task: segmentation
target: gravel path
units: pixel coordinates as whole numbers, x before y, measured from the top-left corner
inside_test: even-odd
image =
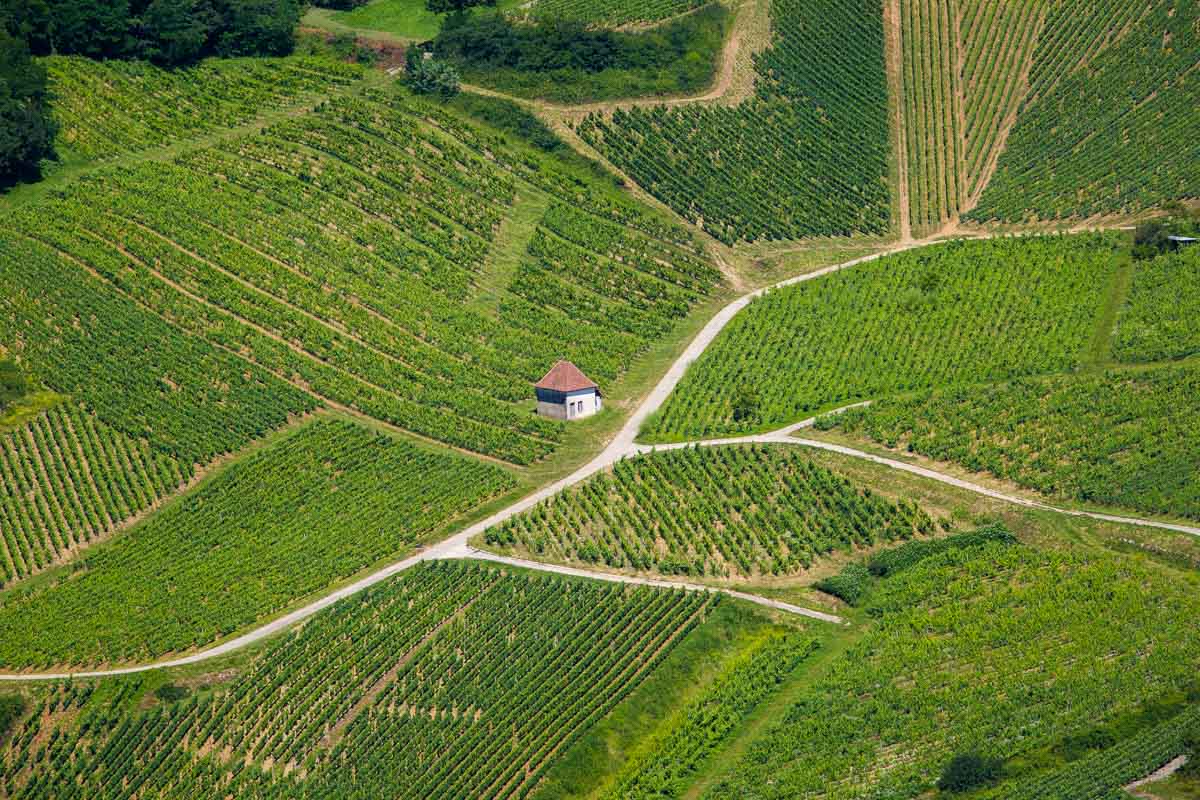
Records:
[[[100,670],[68,672],[0,673],[0,681],[57,680],[72,677],[104,677],[195,664],[237,651],[286,630],[339,601],[386,580],[423,561],[474,558],[557,573],[639,585],[714,591],[711,587],[682,582],[590,571],[559,565],[509,558],[475,549],[468,544],[472,538],[627,457],[687,447],[755,443],[787,444],[826,450],[866,460],[1017,505],[1074,516],[1170,530],[1200,536],[1200,528],[1157,521],[1060,508],[1008,494],[915,465],[826,442],[795,438],[795,434],[812,425],[815,419],[805,420],[766,434],[663,445],[639,445],[635,438],[648,417],[659,409],[693,363],[737,313],[768,290],[812,280],[849,267],[931,242],[910,242],[888,250],[804,274],[742,296],[719,311],[696,336],[604,450],[591,461],[564,478],[542,488],[514,504],[409,557],[381,569],[293,611],[230,640],[184,656],[144,664]],[[830,614],[734,590],[719,589],[726,594],[767,607],[839,625],[845,620]]]

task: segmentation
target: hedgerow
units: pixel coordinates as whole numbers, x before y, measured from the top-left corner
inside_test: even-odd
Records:
[[[434,562],[341,602],[271,645],[233,682],[145,710],[140,676],[90,684],[68,684],[53,688],[0,752],[0,792],[8,796],[74,798],[162,796],[232,796],[258,799],[290,797],[511,798],[528,796],[552,760],[633,690],[698,623],[719,598],[711,594],[656,590],[510,573],[473,564]]]
[[[105,547],[89,551],[49,582],[0,594],[0,661],[7,668],[53,664],[84,664],[154,658],[209,643],[389,556],[405,552],[464,513],[514,487],[514,478],[499,467],[453,454],[436,452],[341,421],[318,420],[240,461]]]

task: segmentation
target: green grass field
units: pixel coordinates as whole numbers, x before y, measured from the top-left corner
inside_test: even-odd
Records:
[[[345,29],[361,30],[370,38],[373,33],[388,34],[400,40],[411,41],[424,41],[434,38],[440,30],[446,15],[427,11],[426,0],[373,0],[367,4],[353,10],[331,12],[319,9],[310,11],[303,22],[320,27],[329,27],[336,32]],[[514,10],[522,5],[523,0],[498,0],[496,8],[503,11]]]

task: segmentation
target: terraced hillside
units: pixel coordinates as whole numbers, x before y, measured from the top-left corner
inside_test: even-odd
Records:
[[[890,224],[887,155],[887,87],[884,73],[882,16],[878,0],[825,0],[801,3],[794,0],[774,0],[770,6],[773,35],[770,47],[755,56],[756,83],[753,97],[731,107],[706,104],[623,109],[590,115],[577,127],[580,136],[657,198],[722,242],[887,232]]]
[[[291,415],[323,404],[350,409],[418,435],[518,464],[531,464],[554,452],[562,436],[562,426],[533,416],[531,385],[558,358],[568,357],[603,384],[612,383],[636,356],[669,333],[721,280],[687,233],[659,219],[574,169],[511,147],[439,108],[390,88],[334,98],[307,114],[164,161],[152,160],[95,173],[42,204],[20,209],[6,224],[0,267],[18,291],[0,300],[0,340],[21,343],[17,353],[51,388],[85,398],[103,421],[136,436],[145,428],[127,398],[155,407],[146,417],[178,419],[195,441],[185,452],[171,440],[165,449],[191,464],[238,447]],[[127,380],[147,383],[106,395],[107,376],[145,356],[103,346],[119,323],[178,343],[180,376],[147,365]],[[217,393],[231,411],[241,391],[263,396],[241,420],[254,428],[251,437],[204,433],[221,426],[192,413],[192,398]],[[211,363],[205,373],[227,375],[204,391],[174,393],[197,356]],[[68,334],[72,346],[60,348],[59,325],[77,316],[93,322]],[[160,421],[150,440],[167,438]]]
[[[297,598],[319,591],[384,559],[403,555],[476,507],[513,489],[516,480],[505,470],[480,461],[407,443],[345,421],[320,419],[244,458],[125,534],[28,586],[19,585],[0,595],[0,662],[6,670],[63,664],[79,665],[149,660],[202,646],[286,608]]]
[[[231,793],[240,798],[393,796],[419,798],[524,797],[537,783],[554,756],[635,688],[711,612],[714,601],[709,595],[640,589],[503,572],[470,564],[434,564],[420,568],[328,610],[305,627],[276,642],[232,682],[176,702],[155,703],[148,711],[131,709],[130,699],[145,692],[141,678],[64,685],[26,718],[0,754],[0,792],[6,796],[105,797],[190,797]]]
[[[1005,762],[1000,785],[981,788],[980,796],[1000,798],[1103,798],[1176,756],[1199,728],[1195,664],[1197,582],[1195,572],[1176,572],[1111,554],[1043,552],[1023,545],[991,544],[981,548],[946,549],[881,580],[865,600],[868,615],[879,621],[749,744],[742,758],[705,792],[704,797],[845,798],[865,796],[918,796],[932,790],[944,766],[957,754],[982,753]]]
[[[898,254],[766,294],[733,319],[685,376],[657,416],[648,421],[643,433],[653,440],[683,440],[777,428],[820,411],[922,388],[1062,371],[1081,364],[1117,272],[1121,239],[1113,234],[955,242]]]
[[[493,547],[550,561],[671,574],[729,577],[793,574],[804,571],[824,556],[935,531],[933,520],[914,504],[894,504],[807,460],[804,456],[788,448],[754,446],[679,450],[620,462],[611,471],[573,488],[488,531],[484,540]]]
[[[535,0],[531,6],[533,16],[544,19],[574,21],[612,26],[654,22],[685,13],[708,4],[712,0]]]
[[[906,158],[907,190],[913,231],[924,235],[963,218],[974,222],[1044,220],[1133,211],[1174,199],[1196,196],[1200,180],[1194,169],[1198,128],[1196,67],[1200,64],[1200,40],[1195,3],[1161,0],[1145,5],[1114,2],[943,0],[930,3],[899,0],[893,6],[900,46],[894,58],[903,124],[899,133]]]

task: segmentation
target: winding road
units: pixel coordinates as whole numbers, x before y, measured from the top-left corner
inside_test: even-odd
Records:
[[[787,444],[830,451],[865,460],[1024,507],[1113,522],[1164,529],[1200,536],[1200,527],[1062,508],[995,490],[933,470],[827,442],[797,438],[797,434],[814,424],[811,418],[766,434],[661,445],[641,445],[635,440],[646,419],[661,407],[693,362],[698,359],[729,322],[754,299],[771,290],[804,282],[900,251],[937,242],[906,242],[886,250],[801,275],[741,296],[720,310],[699,332],[600,454],[567,476],[443,540],[239,636],[187,655],[138,665],[88,671],[0,673],[0,681],[54,680],[113,676],[195,664],[224,656],[280,633],[336,603],[388,579],[426,560],[475,559],[554,573],[637,585],[719,592],[769,608],[833,624],[846,623],[836,615],[730,589],[577,568],[513,558],[478,550],[470,545],[471,538],[626,458],[686,447],[757,443]]]

